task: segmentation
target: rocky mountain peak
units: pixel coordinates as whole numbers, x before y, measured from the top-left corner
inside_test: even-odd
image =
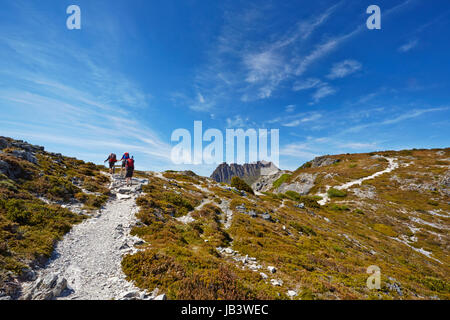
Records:
[[[247,182],[251,184],[261,176],[275,174],[281,170],[271,162],[265,161],[259,161],[254,163],[246,163],[242,165],[234,163],[231,164],[223,163],[218,166],[211,175],[210,177],[214,180],[218,182],[223,182],[230,183],[232,176],[237,176],[243,179]]]

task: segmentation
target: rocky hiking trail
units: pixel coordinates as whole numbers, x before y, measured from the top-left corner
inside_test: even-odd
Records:
[[[369,176],[358,179],[344,184],[339,186],[333,187],[339,190],[346,190],[355,185],[361,185],[363,181],[369,180],[377,177],[383,174],[388,173],[398,168],[399,166],[398,162],[395,161],[398,159],[392,158],[385,158],[388,162],[388,166],[385,170],[379,171]],[[319,196],[323,199],[317,202],[321,205],[325,205],[330,199],[327,192],[330,187],[331,186],[327,186],[325,191],[326,192],[317,194]]]
[[[86,300],[161,299],[165,296],[156,296],[157,292],[150,293],[142,291],[126,280],[121,268],[121,262],[123,254],[132,253],[139,250],[134,246],[144,243],[141,239],[130,235],[130,231],[133,225],[137,223],[135,215],[139,211],[134,200],[139,196],[142,186],[149,181],[145,179],[133,179],[133,184],[130,188],[125,185],[125,179],[115,174],[111,179],[110,191],[113,195],[103,208],[98,211],[94,216],[73,227],[56,246],[51,259],[45,268],[38,270],[36,280],[24,284],[22,299],[69,299]]]

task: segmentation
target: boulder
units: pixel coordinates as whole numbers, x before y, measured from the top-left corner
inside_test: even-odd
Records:
[[[267,268],[271,273],[275,273],[277,271],[275,267],[273,266],[268,266],[268,268]]]
[[[287,293],[288,296],[291,297],[291,298],[296,296],[297,294],[297,292],[292,290],[288,290]]]
[[[29,151],[21,150],[13,150],[11,154],[16,157],[25,160],[34,164],[37,164],[38,162],[37,158]]]
[[[316,178],[316,174],[304,173],[302,173],[297,176],[294,181],[293,181],[289,183],[283,183],[280,187],[276,189],[275,193],[284,193],[287,191],[293,191],[299,193],[300,195],[304,195],[308,194],[310,190],[314,187],[314,183]]]
[[[167,298],[165,294],[161,294],[163,295],[158,295],[158,296],[153,299],[155,300],[167,300]]]
[[[271,284],[274,286],[281,286],[283,285],[283,281],[281,280],[271,279]]]
[[[311,161],[311,167],[314,168],[327,166],[340,162],[340,159],[332,158],[328,156],[320,156],[322,157],[317,157]]]
[[[261,277],[264,279],[268,279],[268,277],[265,273],[261,272],[260,273]]]
[[[10,177],[10,171],[11,167],[10,167],[9,163],[6,162],[2,160],[0,160],[0,173],[1,173],[9,177]]]
[[[50,300],[60,296],[67,287],[67,281],[65,278],[59,277],[56,273],[52,273],[45,276],[39,278],[29,287],[25,289],[22,298],[24,300]]]
[[[254,218],[257,217],[257,213],[253,210],[249,210],[251,211],[247,212],[248,215]]]
[[[10,144],[8,140],[2,137],[0,137],[0,150],[7,148],[11,145]]]

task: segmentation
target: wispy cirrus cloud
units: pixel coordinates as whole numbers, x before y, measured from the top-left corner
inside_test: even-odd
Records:
[[[107,154],[115,148],[117,153],[126,149],[148,159],[148,163],[167,163],[170,159],[170,145],[163,140],[156,131],[141,120],[140,115],[143,109],[149,110],[152,95],[144,91],[133,78],[122,73],[117,65],[112,47],[106,48],[97,47],[91,51],[61,35],[66,30],[54,26],[52,20],[46,19],[45,13],[33,9],[29,3],[25,4],[37,18],[24,22],[24,30],[37,30],[35,24],[44,19],[46,23],[37,25],[43,38],[38,39],[25,32],[0,33],[0,81],[2,85],[0,91],[1,110],[7,110],[1,120],[0,130],[2,135],[15,136],[25,139],[38,139],[39,143],[49,145],[58,145],[61,151],[67,150],[71,155],[70,145],[81,154]],[[89,157],[90,161],[103,161],[101,159]]]
[[[381,121],[366,123],[354,126],[348,128],[343,131],[344,133],[355,132],[359,132],[364,129],[366,129],[370,127],[388,125],[395,124],[407,120],[416,118],[421,116],[425,114],[443,111],[449,110],[450,107],[437,107],[433,108],[421,109],[416,109],[402,113],[393,117],[390,117]]]
[[[410,41],[404,44],[398,48],[398,51],[404,53],[409,51],[416,47],[418,47],[417,46],[419,42],[417,39],[413,39],[415,40],[410,40]]]
[[[328,96],[335,94],[338,90],[332,86],[328,83],[316,78],[309,78],[305,80],[298,80],[294,83],[293,90],[296,91],[301,91],[305,90],[314,89],[314,93],[311,95],[312,101],[310,104],[316,104],[322,99]]]
[[[359,62],[355,60],[348,59],[338,63],[333,64],[332,68],[330,72],[327,76],[327,78],[332,79],[343,78],[358,71],[362,69],[362,64]]]

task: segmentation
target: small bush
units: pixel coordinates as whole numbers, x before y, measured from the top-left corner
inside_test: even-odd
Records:
[[[373,227],[374,230],[379,232],[390,237],[396,237],[397,235],[397,233],[389,226],[382,224],[375,224]]]
[[[301,225],[299,223],[295,222],[290,222],[290,226],[297,230],[299,232],[309,235],[315,236],[317,235],[315,231],[311,228],[307,226]]]
[[[330,188],[327,192],[327,193],[330,198],[339,197],[346,197],[347,195],[347,193],[345,191],[334,188]]]
[[[236,188],[236,189],[244,191],[249,193],[253,195],[254,193],[254,192],[250,186],[242,179],[236,176],[234,176],[231,180],[231,186]]]
[[[329,204],[329,208],[332,210],[337,211],[348,211],[350,210],[348,206],[344,205],[341,206],[336,204],[331,204],[330,206]]]

